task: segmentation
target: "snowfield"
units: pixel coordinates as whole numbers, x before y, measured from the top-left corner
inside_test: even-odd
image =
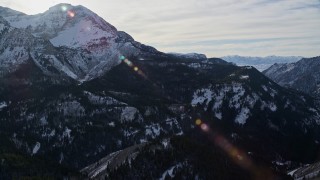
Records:
[[[191,104],[193,107],[198,106],[203,106],[204,110],[208,111],[209,105],[214,114],[217,119],[223,119],[222,108],[223,103],[227,103],[229,107],[237,112],[237,114],[234,120],[238,124],[242,125],[246,123],[247,119],[249,119],[252,111],[257,102],[261,102],[261,110],[267,108],[273,112],[277,111],[277,106],[272,102],[267,102],[263,101],[259,95],[255,93],[248,94],[244,86],[240,83],[233,83],[231,84],[212,85],[206,88],[199,89],[194,92],[193,97]],[[264,91],[268,91],[267,87],[263,86]],[[275,96],[277,92],[273,92],[273,96]]]

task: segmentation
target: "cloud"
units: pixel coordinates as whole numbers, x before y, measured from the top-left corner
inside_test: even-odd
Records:
[[[88,1],[82,0],[70,0],[66,3],[81,4],[97,13],[120,30],[125,31],[133,36],[137,40],[146,44],[154,46],[161,51],[170,52],[198,52],[207,54],[209,56],[221,56],[231,54],[250,55],[254,56],[277,55],[290,55],[317,56],[320,52],[320,41],[318,40],[320,36],[320,0],[284,0],[280,1],[276,0],[173,0],[164,0],[160,1],[152,0],[121,0],[117,1],[111,0],[92,0]],[[31,0],[27,2],[23,0],[14,0],[16,1],[1,0],[3,4],[18,10],[22,10],[22,6],[26,13],[36,13],[34,4],[40,2],[36,0]],[[48,4],[60,3],[60,0],[43,0],[40,6],[42,11],[49,8],[44,5]],[[29,6],[33,4],[34,8]]]

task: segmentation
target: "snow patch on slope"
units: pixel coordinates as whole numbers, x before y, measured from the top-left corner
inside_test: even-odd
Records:
[[[42,145],[38,142],[37,142],[32,151],[32,155],[38,154],[37,153],[39,150],[41,146]]]
[[[2,32],[6,27],[4,24],[0,24],[0,32]]]
[[[250,110],[254,109],[255,106],[260,100],[261,104],[261,110],[267,108],[273,112],[277,111],[278,108],[274,102],[270,101],[267,102],[263,101],[261,97],[257,94],[253,92],[249,93],[244,86],[244,84],[238,83],[233,83],[229,84],[223,84],[211,85],[207,88],[204,88],[196,90],[193,95],[193,99],[191,101],[191,106],[198,106],[203,107],[206,112],[211,105],[212,111],[216,118],[223,119],[223,104],[227,104],[230,109],[235,110],[237,114],[234,121],[237,123],[242,125],[246,123],[251,114]],[[278,92],[274,90],[263,85],[262,87],[265,92],[270,94],[273,98]]]
[[[238,83],[233,83],[231,84],[225,84],[221,85],[211,86],[209,88],[205,88],[197,90],[194,94],[191,103],[192,106],[203,105],[205,110],[207,110],[210,102],[212,103],[212,110],[214,113],[216,118],[220,119],[224,118],[221,110],[224,101],[228,101],[229,107],[235,109],[239,111],[239,113],[235,120],[236,123],[244,124],[249,115],[249,109],[247,108],[252,108],[259,99],[258,95],[254,94],[250,95],[245,95],[246,91],[242,84]],[[247,107],[244,106],[249,106]]]
[[[192,106],[196,106],[198,104],[203,104],[205,101],[206,106],[207,106],[209,102],[208,100],[211,100],[213,96],[213,92],[208,88],[206,88],[198,90],[194,93],[193,98],[191,104]]]
[[[71,138],[71,133],[72,129],[71,131],[68,127],[66,127],[64,133],[63,131],[63,136],[69,138]]]
[[[7,107],[7,103],[5,102],[1,102],[0,105],[0,112],[3,108]]]
[[[22,47],[16,46],[18,47],[9,48],[9,47],[5,49],[4,50],[0,55],[0,66],[3,67],[7,67],[9,68],[11,66],[17,66],[27,61],[29,57],[27,52],[24,47]]]
[[[126,105],[128,104],[119,101],[111,97],[99,96],[87,91],[84,91],[84,93],[88,98],[91,104],[98,105],[108,105],[106,106],[113,105]]]
[[[277,111],[277,107],[276,104],[275,104],[272,102],[268,102],[268,103],[264,101],[262,101],[261,110],[265,110],[263,109],[267,108],[274,112]]]
[[[235,119],[235,122],[242,125],[246,123],[246,121],[249,117],[250,113],[250,110],[247,108],[242,108],[240,113],[239,113]]]
[[[174,170],[182,167],[182,164],[180,163],[178,164],[173,166],[166,170],[159,179],[160,180],[165,180],[168,175],[172,178],[176,177],[175,176]]]
[[[52,38],[50,41],[53,45],[57,47],[62,46],[72,47],[73,48],[86,47],[89,45],[95,44],[99,44],[104,41],[107,43],[107,40],[114,37],[116,35],[112,32],[108,32],[101,29],[95,24],[92,21],[88,20],[82,20],[73,26],[60,32],[59,33],[56,37]]]
[[[76,101],[67,101],[69,102],[64,102],[58,105],[58,111],[63,112],[64,116],[75,116],[80,117],[85,111],[84,107],[78,102]]]
[[[145,131],[145,135],[147,136],[151,136],[153,139],[159,136],[161,131],[161,128],[159,124],[153,124],[151,125],[147,125]]]
[[[135,119],[136,115],[137,114],[139,113],[138,109],[137,109],[134,107],[126,107],[124,108],[123,108],[121,113],[121,117],[120,119],[122,123],[125,122],[131,122]]]
[[[244,75],[240,76],[240,79],[244,80],[249,79],[249,75]]]

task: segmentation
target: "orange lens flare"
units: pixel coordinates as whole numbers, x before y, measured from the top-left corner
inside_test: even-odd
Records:
[[[133,65],[132,62],[127,59],[125,59],[124,62],[130,67],[134,66]]]
[[[213,133],[210,127],[200,119],[196,119],[195,124],[200,127],[201,130],[209,135],[212,139],[215,145],[220,148],[227,153],[230,158],[237,164],[244,169],[248,170],[249,171],[253,174],[255,180],[256,179],[261,179],[261,177],[266,177],[264,176],[271,177],[268,179],[272,179],[275,177],[272,173],[272,172],[267,169],[264,169],[256,167],[253,163],[248,155],[239,149],[229,142],[226,138],[221,135],[220,136],[217,132]]]
[[[138,74],[146,79],[148,79],[146,75],[145,76],[144,72],[139,69],[139,67],[135,66],[132,62],[125,57],[126,56],[121,55],[120,57],[119,55],[119,59],[125,63],[130,67],[133,67],[133,70]]]
[[[75,15],[75,13],[71,11],[68,11],[67,13],[69,17],[73,18]]]
[[[202,121],[199,119],[198,118],[195,122],[195,123],[197,126],[201,125]]]

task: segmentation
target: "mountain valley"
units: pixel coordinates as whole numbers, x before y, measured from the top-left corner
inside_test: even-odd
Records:
[[[73,6],[69,4],[58,4],[42,14],[28,15],[0,6],[0,161],[0,179],[28,178],[51,179],[245,179],[290,179],[288,171],[319,160],[320,134],[320,106],[314,95],[319,95],[316,74],[307,73],[316,70],[319,58],[304,59],[292,64],[274,65],[262,73],[250,66],[240,67],[219,58],[209,58],[200,54],[188,54],[164,53],[152,47],[138,42],[125,32],[119,31],[96,14],[83,6]],[[301,86],[306,79],[313,79],[312,88]]]

